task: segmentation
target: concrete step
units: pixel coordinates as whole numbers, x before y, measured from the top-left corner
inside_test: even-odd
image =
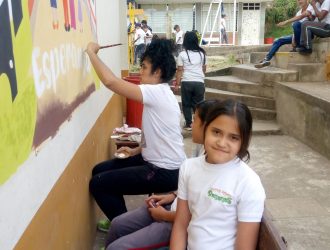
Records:
[[[253,122],[253,126],[252,131],[253,135],[282,135],[280,128],[276,122],[277,121],[270,121],[254,119]],[[182,134],[184,138],[192,137],[191,136],[192,132],[191,131],[187,131],[182,129]]]
[[[288,65],[288,69],[294,70],[298,72],[298,80],[302,82],[316,82],[325,81],[327,80],[326,65],[327,64],[319,63],[289,63]]]
[[[272,86],[272,82],[283,81],[290,82],[295,81],[298,79],[298,75],[297,71],[291,70],[281,69],[273,67],[267,67],[259,69],[255,68],[253,64],[243,64],[241,65],[233,66],[230,68],[232,75],[246,80],[267,85]]]
[[[268,52],[254,52],[250,54],[250,63],[253,64],[257,63],[264,59],[266,56]]]
[[[252,107],[250,106],[249,108],[252,114],[253,119],[261,120],[270,121],[276,120],[276,112],[275,110],[265,109],[258,108]]]
[[[214,77],[206,77],[205,79],[205,83],[206,87],[222,90],[245,94],[258,96],[270,98],[273,98],[274,94],[273,88],[272,87],[256,83],[244,80],[235,76],[218,76]]]
[[[263,120],[267,121],[271,121],[276,120],[276,111],[272,109],[270,109],[258,108],[249,106],[253,119]],[[182,106],[181,97],[182,96],[176,95],[177,100],[181,110],[182,110]],[[210,99],[208,98],[206,97],[206,99]],[[220,99],[219,97],[218,99]]]
[[[313,53],[309,55],[303,55],[299,53],[295,52],[277,52],[275,55],[274,59],[272,61],[272,66],[273,66],[284,69],[288,69],[289,64],[311,63],[318,63],[319,61],[318,56],[317,58],[317,53]]]
[[[205,97],[205,99],[226,99],[230,98],[235,100],[239,100],[246,104],[248,106],[258,108],[273,110],[275,110],[275,101],[272,99],[268,98],[242,94],[241,93],[237,93],[226,91],[210,88],[206,88]]]

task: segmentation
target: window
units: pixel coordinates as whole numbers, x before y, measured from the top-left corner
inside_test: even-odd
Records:
[[[243,10],[260,10],[260,3],[243,3]]]

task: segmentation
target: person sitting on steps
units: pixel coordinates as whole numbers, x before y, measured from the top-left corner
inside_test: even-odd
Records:
[[[300,40],[301,48],[298,49],[298,52],[304,54],[312,54],[312,40],[314,35],[323,38],[330,37],[330,0],[311,0],[311,4],[318,20],[317,22],[306,21],[302,23],[301,31],[302,29]]]
[[[122,159],[117,158],[99,163],[93,169],[89,187],[91,193],[99,206],[106,216],[110,220],[123,213],[128,212],[123,195],[132,195],[169,192],[177,189],[179,168],[185,157],[183,138],[181,133],[180,122],[181,114],[178,102],[168,83],[173,79],[176,69],[171,40],[158,39],[153,41],[142,55],[140,72],[141,78],[141,84],[137,85],[116,77],[113,73],[101,60],[97,54],[101,46],[95,43],[89,43],[86,51],[94,68],[102,83],[112,91],[129,99],[143,103],[144,107],[142,118],[142,134],[141,145],[136,148],[121,147],[117,152],[125,154],[126,158]]]
[[[290,23],[294,23],[292,25],[293,31],[293,35],[289,35],[281,37],[278,39],[276,39],[268,53],[264,59],[257,64],[255,64],[255,68],[262,68],[270,65],[271,60],[280,47],[286,44],[293,44],[293,50],[290,52],[295,52],[295,47],[300,47],[300,40],[301,26],[303,21],[309,20],[313,20],[315,14],[312,6],[308,2],[308,0],[298,0],[298,5],[300,6],[300,10],[296,13],[295,17],[289,19],[284,21],[277,24],[277,26],[282,27]]]

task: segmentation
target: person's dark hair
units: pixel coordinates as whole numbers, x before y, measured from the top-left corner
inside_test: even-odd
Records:
[[[175,31],[178,27],[179,29],[179,25],[175,24],[177,25],[174,25],[174,29]]]
[[[160,39],[158,35],[157,34],[153,34],[151,41],[153,42],[155,40]]]
[[[147,21],[146,20],[142,20],[141,22],[143,25],[147,25]]]
[[[163,82],[168,82],[172,80],[176,71],[176,63],[173,54],[174,49],[171,41],[166,39],[154,39],[146,49],[141,58],[141,65],[146,59],[150,62],[152,66],[151,73],[154,73],[157,69],[161,69],[161,78]]]
[[[252,116],[250,111],[248,107],[244,104],[240,102],[230,99],[220,102],[216,102],[213,106],[209,111],[206,118],[204,130],[204,139],[207,128],[213,120],[222,115],[227,115],[236,118],[238,123],[242,144],[241,142],[241,147],[237,155],[241,160],[247,161],[250,159],[250,155],[248,151],[248,148],[250,141],[252,133]]]
[[[184,38],[183,43],[183,47],[184,47],[188,57],[189,62],[191,62],[190,59],[189,55],[188,50],[200,53],[202,59],[202,57],[201,52],[204,55],[203,64],[205,64],[206,57],[206,53],[204,49],[200,47],[198,42],[198,38],[195,32],[191,31],[188,32],[186,32]]]
[[[226,17],[226,14],[222,13],[224,14],[221,14],[221,16],[222,18]]]
[[[215,99],[212,99],[208,100],[204,100],[196,104],[195,110],[197,110],[197,113],[200,119],[203,124],[206,122],[206,118],[209,111],[212,106],[218,102],[220,102],[220,100]]]

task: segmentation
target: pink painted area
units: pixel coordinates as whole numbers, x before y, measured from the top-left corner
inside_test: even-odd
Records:
[[[70,0],[70,8],[71,24],[71,28],[76,29],[76,24],[75,9],[75,5],[74,0]]]

